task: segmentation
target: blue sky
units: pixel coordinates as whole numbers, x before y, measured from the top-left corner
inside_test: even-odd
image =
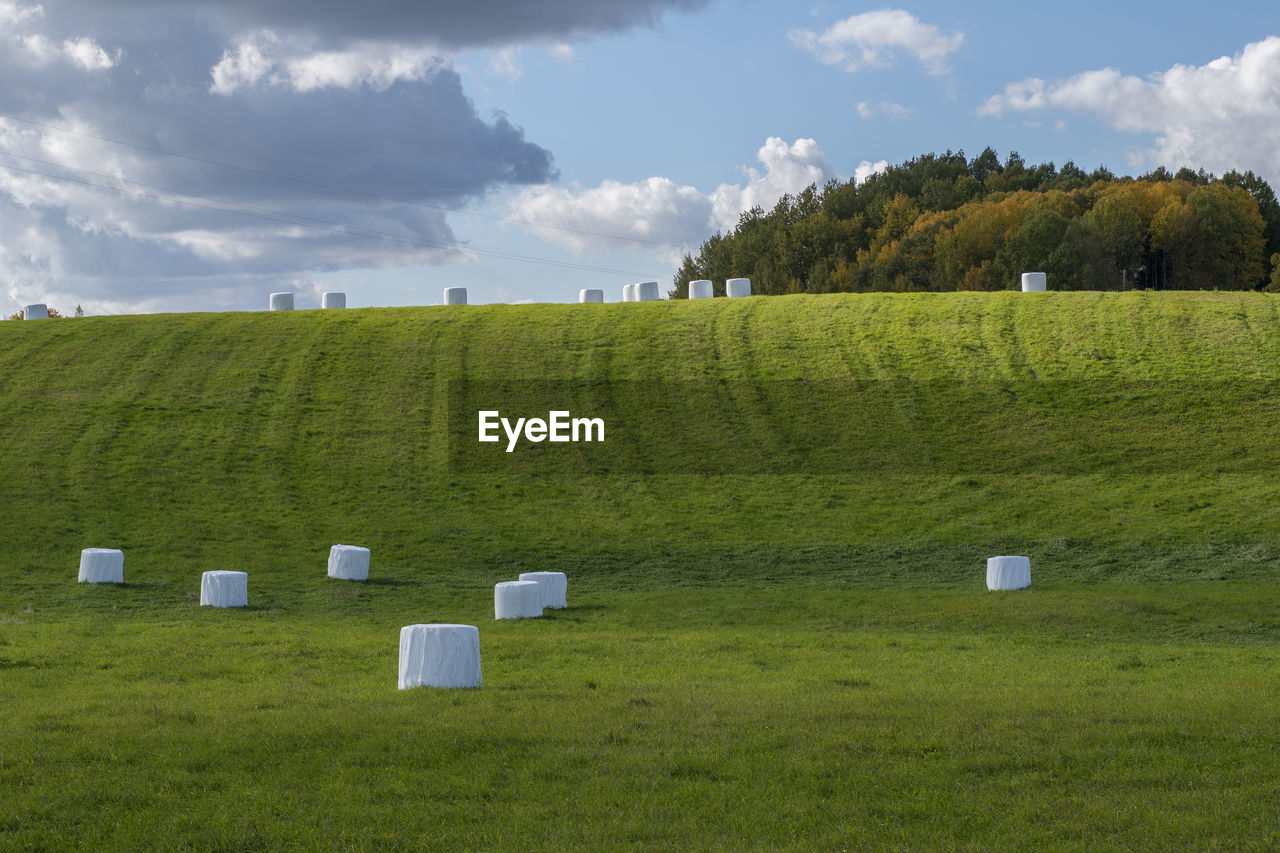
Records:
[[[573,302],[580,287],[599,287],[615,302],[628,282],[657,278],[665,290],[679,258],[754,202],[765,206],[815,180],[845,179],[931,151],[1018,151],[1026,159],[1136,174],[1157,166],[1253,170],[1280,187],[1280,13],[1272,3],[1165,4],[1079,3],[1053,8],[1008,3],[867,5],[835,2],[805,6],[773,0],[477,0],[473,3],[199,0],[131,0],[106,13],[90,1],[0,2],[0,262],[5,314],[34,301],[96,313],[262,309],[271,291],[295,290],[299,307],[318,307],[320,291],[344,290],[350,306],[439,304],[444,286],[467,286],[471,302]]]

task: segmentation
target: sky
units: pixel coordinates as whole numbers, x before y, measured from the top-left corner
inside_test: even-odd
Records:
[[[349,307],[441,304],[444,287],[466,286],[470,303],[575,302],[580,288],[599,288],[614,302],[631,282],[656,280],[665,294],[682,257],[718,231],[731,230],[742,211],[825,181],[856,179],[928,152],[982,151],[1137,175],[1156,167],[1253,171],[1280,189],[1280,7],[1273,2],[1044,4],[911,2],[893,6],[775,0],[362,0],[114,0],[0,0],[0,308],[5,316],[35,302],[91,314],[265,310],[271,292],[293,291],[298,309],[318,308],[323,291],[343,291]]]

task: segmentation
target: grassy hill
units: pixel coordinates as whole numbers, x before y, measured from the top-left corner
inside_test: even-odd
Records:
[[[125,548],[132,582],[171,581],[181,593],[207,568],[252,567],[262,591],[288,598],[302,593],[296,577],[335,541],[367,544],[383,575],[447,584],[488,584],[496,568],[569,568],[581,582],[664,587],[733,578],[830,584],[970,582],[974,559],[991,552],[1032,552],[1041,571],[1066,578],[1177,578],[1270,572],[1280,549],[1280,446],[1273,434],[1280,417],[1280,301],[1262,294],[1007,294],[806,297],[621,305],[548,305],[109,317],[0,325],[0,554],[0,601],[66,599],[68,564],[85,545]],[[532,418],[557,408],[606,420],[604,444],[479,444],[476,413],[483,408]]]
[[[0,323],[0,849],[994,849],[1093,848],[1274,849],[1280,842],[1276,801],[1280,534],[1280,297],[1251,294],[990,294],[788,297],[642,304],[505,306],[115,317]],[[395,690],[397,632],[416,621],[480,625],[485,687],[479,691]],[[604,444],[481,444],[476,440],[479,409],[530,418],[557,408],[606,421]],[[492,584],[538,568],[568,572],[570,608],[533,620],[493,620]],[[228,611],[196,606],[201,571],[247,570],[250,607]],[[1022,593],[986,593],[983,559],[997,553],[1029,553],[1035,585]],[[75,583],[80,548],[124,548],[124,586]],[[372,548],[369,583],[327,580],[324,559],[335,542]]]

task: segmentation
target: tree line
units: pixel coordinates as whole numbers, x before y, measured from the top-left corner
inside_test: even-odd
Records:
[[[720,295],[727,277],[750,277],[754,294],[889,291],[1017,290],[1021,271],[1044,271],[1053,290],[1203,289],[1280,291],[1280,202],[1267,182],[1251,172],[1230,172],[1220,177],[1184,168],[1173,174],[1162,167],[1137,178],[1118,177],[1103,167],[1088,174],[1073,164],[1028,166],[1015,151],[1002,162],[989,147],[970,161],[962,152],[924,155],[855,183],[833,181],[782,197],[768,213],[758,206],[744,212],[732,232],[711,236],[695,254],[686,255],[674,280],[673,298],[687,298],[689,280],[711,279]]]

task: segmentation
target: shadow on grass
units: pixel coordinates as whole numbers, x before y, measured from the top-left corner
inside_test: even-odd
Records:
[[[611,609],[603,605],[593,604],[587,605],[572,605],[567,608],[559,609],[545,608],[541,618],[557,621],[582,621],[581,616],[601,613]]]

